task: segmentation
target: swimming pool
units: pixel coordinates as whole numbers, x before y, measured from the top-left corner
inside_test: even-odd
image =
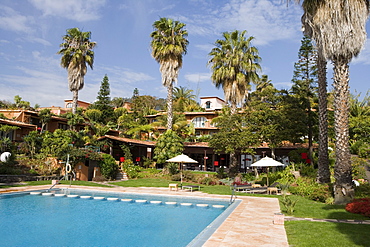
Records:
[[[38,194],[20,193],[0,196],[0,237],[2,246],[136,246],[199,246],[206,240],[237,204],[237,202],[228,207],[228,200],[211,200],[170,196],[172,197],[118,193],[105,193],[93,191],[64,190],[54,190],[47,194],[40,191]]]

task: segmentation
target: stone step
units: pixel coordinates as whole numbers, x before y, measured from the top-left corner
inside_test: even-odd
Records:
[[[128,180],[128,177],[126,173],[124,172],[119,172],[116,177],[116,180]]]

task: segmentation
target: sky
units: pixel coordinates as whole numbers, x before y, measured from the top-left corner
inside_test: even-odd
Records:
[[[0,100],[14,102],[14,96],[19,95],[23,100],[42,107],[63,106],[64,100],[73,98],[68,88],[67,71],[60,66],[61,55],[57,54],[67,29],[77,27],[84,32],[91,31],[91,41],[96,42],[94,68],[87,71],[84,88],[79,91],[79,100],[91,103],[95,101],[104,76],[108,75],[110,86],[110,97],[131,97],[136,87],[141,95],[149,95],[161,98],[166,98],[166,89],[162,84],[158,63],[151,57],[150,34],[153,30],[152,24],[162,17],[170,18],[185,23],[189,42],[187,53],[183,58],[183,65],[176,85],[191,89],[197,98],[214,96],[224,98],[222,89],[216,89],[211,80],[211,70],[207,63],[210,58],[208,54],[214,46],[215,41],[222,38],[222,33],[237,30],[247,30],[247,36],[253,36],[252,45],[258,48],[261,59],[262,74],[266,74],[277,89],[290,89],[295,63],[298,59],[298,51],[302,41],[301,19],[302,11],[299,5],[292,3],[287,6],[284,0],[65,0],[61,1],[49,0],[0,0]],[[369,88],[367,79],[370,67],[370,44],[368,40],[359,56],[350,62],[350,93],[365,95]],[[331,89],[332,79],[331,65],[329,65],[328,78],[329,90]]]

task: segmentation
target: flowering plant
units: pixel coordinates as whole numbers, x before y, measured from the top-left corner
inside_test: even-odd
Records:
[[[347,204],[345,208],[348,212],[359,214],[369,217],[370,217],[370,198],[362,198],[358,199],[355,199],[350,203]]]

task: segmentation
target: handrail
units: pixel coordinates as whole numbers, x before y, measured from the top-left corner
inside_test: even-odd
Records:
[[[46,190],[49,191],[50,190],[58,184],[59,184],[59,181],[63,179],[67,176],[67,174],[63,176],[62,175],[61,179],[57,180],[58,181],[54,184],[48,189]]]
[[[232,191],[229,204],[231,204],[235,201],[236,197],[235,192],[236,184],[232,185],[234,186],[230,186],[230,187]],[[234,197],[234,201],[233,199]]]

